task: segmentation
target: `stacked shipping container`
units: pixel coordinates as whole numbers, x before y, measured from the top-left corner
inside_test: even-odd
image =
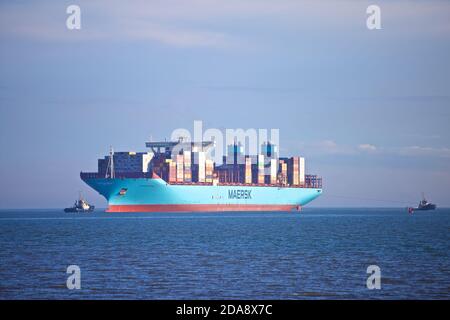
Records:
[[[171,159],[168,159],[169,171],[169,178],[168,176],[169,183],[173,183],[177,181],[177,166],[176,162]]]
[[[284,185],[285,185],[288,183],[287,168],[287,164],[286,160],[280,160],[279,180],[280,183]]]
[[[184,175],[183,183],[184,182],[192,182],[191,160],[191,151],[184,151],[183,154]]]
[[[305,184],[305,159],[302,157],[300,157],[299,162],[299,182],[300,186],[304,186]]]
[[[247,184],[251,184],[252,182],[252,161],[251,157],[247,156],[245,159],[245,183]]]
[[[183,182],[184,180],[184,159],[183,155],[178,154],[177,156],[176,154],[176,173],[177,171],[176,177],[176,181],[179,182]]]
[[[214,168],[214,164],[213,160],[209,159],[206,159],[205,162],[205,182],[210,183],[212,183],[213,177]]]
[[[213,159],[206,159],[206,153],[197,148],[190,150],[184,150],[179,154],[175,155],[172,159],[158,156],[154,157],[152,153],[118,152],[114,154],[114,165],[117,173],[127,172],[138,173],[150,172],[148,168],[151,160],[151,169],[170,183],[189,183],[193,182],[206,183],[212,183],[215,176],[221,182],[227,183],[252,184],[277,184],[297,186],[315,186],[321,184],[321,180],[315,176],[305,176],[305,158],[296,156],[289,158],[274,158],[278,152],[277,148],[270,143],[262,145],[262,154],[255,156],[243,156],[242,153],[243,149],[241,145],[234,144],[228,148],[228,157],[224,157],[225,161],[232,159],[229,164],[225,163],[215,171]],[[99,160],[99,173],[105,172],[109,156]],[[266,158],[268,162],[267,168],[265,164]],[[239,162],[242,156],[243,163]]]
[[[288,172],[288,180],[289,184],[296,186],[299,185],[299,157],[292,157],[289,159]]]
[[[271,159],[270,162],[270,184],[276,184],[277,182],[277,160],[275,159]]]
[[[116,173],[143,173],[148,172],[149,165],[153,157],[153,154],[149,152],[115,152],[113,156],[114,165],[114,169]],[[104,159],[98,159],[98,172],[101,174],[105,174],[108,166],[110,156],[105,156]]]
[[[257,166],[258,164],[257,177],[257,183],[260,184],[264,184],[265,182],[264,159],[264,155],[260,154],[258,155],[258,159]]]
[[[198,155],[198,159],[197,164],[198,162],[198,182],[202,182],[201,183],[205,182],[205,178],[206,176],[205,172],[206,158],[205,152],[198,152],[197,155]]]

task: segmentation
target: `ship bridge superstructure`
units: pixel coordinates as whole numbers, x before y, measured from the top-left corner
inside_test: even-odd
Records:
[[[184,141],[181,137],[178,141],[149,142],[146,142],[146,147],[151,149],[152,152],[156,155],[163,155],[168,158],[172,158],[172,155],[181,153],[184,151],[194,151],[192,152],[198,151],[207,152],[216,145],[215,144],[214,141],[190,142]]]

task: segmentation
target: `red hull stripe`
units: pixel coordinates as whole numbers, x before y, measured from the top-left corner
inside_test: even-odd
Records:
[[[294,209],[300,210],[300,206],[288,205],[248,205],[230,204],[224,205],[196,204],[188,205],[190,204],[156,205],[110,205],[106,212],[214,212],[237,211],[290,211]]]

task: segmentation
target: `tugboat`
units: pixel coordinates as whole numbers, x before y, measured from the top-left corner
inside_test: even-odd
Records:
[[[429,203],[426,199],[423,193],[422,194],[422,199],[419,203],[418,207],[416,208],[412,208],[413,211],[417,211],[415,210],[422,211],[435,210],[436,208],[436,204]]]
[[[89,205],[86,200],[83,199],[80,192],[80,194],[79,199],[75,201],[73,207],[63,209],[65,210],[63,211],[68,213],[70,212],[83,213],[90,212],[94,211],[95,207],[96,206]]]

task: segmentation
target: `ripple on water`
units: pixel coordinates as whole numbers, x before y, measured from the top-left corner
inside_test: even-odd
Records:
[[[87,216],[67,216],[55,211],[26,211],[16,212],[0,211],[0,298],[37,299],[49,298],[66,299],[186,299],[193,298],[216,299],[354,299],[406,298],[411,299],[448,299],[450,290],[450,210],[442,209],[431,215],[423,216],[406,216],[403,209],[317,209],[307,210],[300,214],[269,213],[179,214],[111,214],[97,213]],[[82,277],[82,290],[75,292],[66,289],[66,267],[71,264],[80,265]],[[367,277],[366,268],[372,264],[379,265],[382,271],[382,290],[367,290],[365,286]]]

